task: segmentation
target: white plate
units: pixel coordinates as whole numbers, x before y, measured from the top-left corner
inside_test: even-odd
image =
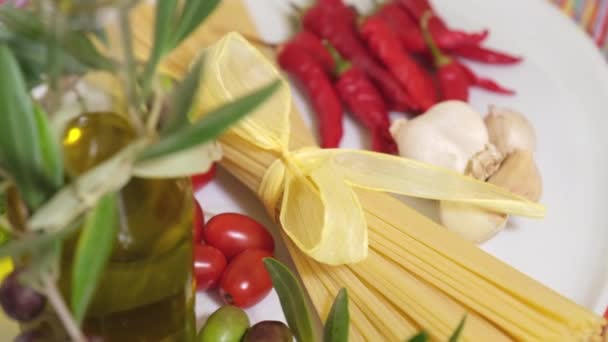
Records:
[[[536,128],[539,141],[537,160],[543,176],[544,192],[542,201],[548,208],[546,219],[539,221],[515,219],[508,229],[486,244],[482,248],[567,297],[601,314],[608,303],[608,221],[604,216],[608,206],[608,139],[604,130],[608,128],[608,68],[602,56],[583,32],[545,0],[471,0],[467,1],[433,0],[434,5],[451,26],[473,30],[488,28],[492,31],[486,45],[523,55],[526,62],[514,67],[499,67],[471,64],[475,70],[517,90],[518,95],[513,97],[498,96],[474,89],[471,98],[472,105],[484,113],[489,104],[511,106],[526,114]],[[229,175],[220,172],[218,180],[197,194],[204,209],[216,213],[232,211],[245,213],[273,227],[256,197]],[[266,41],[280,42],[289,37],[286,0],[263,1],[245,0],[261,34]],[[248,311],[253,320],[284,319],[275,293]],[[343,147],[361,147],[365,137],[352,121],[347,120]],[[198,294],[197,312],[201,323],[217,306],[217,302],[205,294]],[[296,101],[309,123],[313,122],[305,102],[297,95]],[[371,1],[348,1],[363,9]]]

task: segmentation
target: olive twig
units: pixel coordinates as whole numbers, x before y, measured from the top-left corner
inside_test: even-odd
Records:
[[[135,59],[132,48],[132,37],[131,26],[130,26],[128,9],[122,7],[119,11],[119,26],[121,31],[122,47],[125,61],[123,70],[125,82],[127,88],[128,104],[128,113],[131,120],[137,131],[141,133],[144,127],[139,115],[140,101],[138,94],[135,70],[136,70]]]
[[[160,87],[156,86],[157,90],[154,93],[154,99],[151,107],[150,114],[146,122],[146,126],[148,133],[152,133],[156,132],[156,128],[161,115],[162,108],[164,95],[161,91]]]
[[[63,324],[72,341],[79,342],[85,342],[86,340],[77,323],[70,312],[56,286],[55,282],[50,275],[45,273],[46,274],[41,275],[41,279],[44,291],[50,303],[53,307],[57,315]]]

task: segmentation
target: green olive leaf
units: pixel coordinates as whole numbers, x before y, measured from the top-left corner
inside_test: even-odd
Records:
[[[0,248],[0,259],[7,257],[19,257],[25,254],[30,254],[35,251],[42,249],[50,243],[54,241],[61,241],[74,232],[79,227],[80,223],[79,217],[75,219],[75,220],[66,226],[63,230],[53,233],[31,233],[25,236],[19,238],[13,239],[10,238],[10,233],[7,232],[9,238]]]
[[[140,161],[134,164],[133,175],[142,178],[174,178],[191,176],[197,174],[206,172],[212,166],[214,162],[220,160],[222,156],[221,146],[216,142],[202,144],[191,148],[162,157]]]
[[[273,94],[276,89],[281,85],[280,81],[275,81],[270,84],[262,88],[214,110],[198,121],[163,137],[157,142],[146,149],[139,156],[139,161],[148,159],[162,157],[176,152],[185,150],[216,138],[226,129],[231,125],[255,109]]]
[[[49,122],[48,117],[44,111],[40,106],[34,106],[34,112],[37,126],[37,130],[40,141],[40,149],[42,156],[44,169],[44,173],[49,183],[53,186],[54,190],[59,189],[63,184],[64,179],[63,168],[63,160],[59,142]]]
[[[349,328],[350,320],[348,304],[348,293],[346,288],[342,288],[339,292],[334,301],[327,319],[326,319],[324,331],[324,342],[349,342]]]
[[[87,215],[84,226],[78,241],[75,252],[71,283],[71,308],[77,322],[82,322],[88,306],[96,288],[97,283],[101,275],[106,264],[110,257],[117,228],[117,201],[115,193],[109,193],[100,199],[96,207]]]
[[[36,16],[33,12],[13,7],[14,6],[0,6],[0,20],[7,29],[13,32],[18,36],[25,37],[32,39],[41,39],[44,35],[44,26],[39,16]]]
[[[7,203],[6,198],[6,193],[0,190],[0,247],[6,244],[12,237],[9,231],[8,225],[8,221],[5,216]]]
[[[220,2],[220,0],[187,0],[183,8],[182,13],[177,23],[177,27],[173,35],[172,48],[177,46],[185,39],[210,15]]]
[[[115,71],[116,67],[115,62],[100,53],[87,35],[82,32],[69,30],[65,37],[60,37],[60,43],[63,53],[61,54],[71,56],[82,64],[92,69],[111,71]]]
[[[43,202],[51,189],[42,177],[44,165],[34,108],[25,83],[17,62],[14,56],[6,44],[0,44],[0,93],[2,97],[0,104],[0,166],[7,170],[13,177],[25,201],[30,208],[35,208]]]
[[[459,339],[462,332],[463,331],[467,316],[465,315],[462,319],[458,326],[452,335],[449,340],[449,342],[457,342]]]
[[[429,339],[428,334],[424,331],[423,331],[409,339],[408,342],[427,342]]]
[[[110,59],[100,53],[87,35],[87,31],[71,30],[65,30],[63,35],[59,37],[52,37],[53,30],[48,29],[40,16],[33,12],[8,6],[0,6],[0,20],[5,26],[9,33],[14,33],[15,41],[24,39],[30,42],[30,48],[40,50],[39,54],[28,56],[39,60],[44,57],[44,66],[50,55],[47,50],[49,47],[58,49],[57,54],[57,58],[61,63],[62,71],[71,70],[76,66],[71,63],[77,61],[77,64],[91,68],[111,71],[115,69],[115,63]],[[83,67],[82,72],[87,71]]]
[[[28,222],[28,228],[35,232],[56,232],[61,230],[68,224],[93,207],[100,198],[110,192],[118,191],[130,180],[134,161],[136,156],[145,146],[145,141],[137,140],[126,147],[109,159],[83,174],[72,183],[65,186],[38,210],[32,216]]]
[[[204,64],[204,54],[196,62],[184,80],[179,83],[172,92],[171,97],[171,106],[161,129],[161,135],[166,136],[175,132],[180,129],[184,128],[190,124],[189,113],[196,97],[202,75],[202,67]]]
[[[177,0],[164,0],[156,3],[155,22],[154,43],[143,74],[143,82],[146,92],[149,88],[149,83],[154,76],[158,65],[161,60],[173,47],[170,46],[172,39],[171,34],[174,27],[174,22],[177,6]]]
[[[273,285],[278,295],[282,309],[288,324],[298,342],[313,342],[318,341],[313,325],[312,320],[311,311],[305,297],[305,293],[300,283],[292,272],[284,265],[275,259],[269,258],[264,258],[264,264],[271,277]]]
[[[9,232],[5,228],[0,225],[0,247],[8,243],[8,242],[11,238],[11,236]]]
[[[164,0],[156,4],[156,10],[155,31],[152,55],[156,57],[156,63],[173,47],[170,47],[172,30],[174,29],[174,22],[177,6],[177,0]],[[150,60],[154,60],[153,56]]]

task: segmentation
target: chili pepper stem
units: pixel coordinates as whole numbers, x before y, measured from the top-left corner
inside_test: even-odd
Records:
[[[296,16],[299,17],[300,17],[305,13],[306,9],[305,7],[301,7],[291,1],[286,1],[287,6],[288,6],[291,11],[291,14]]]
[[[379,11],[383,4],[384,3],[379,0],[373,0],[371,1],[372,5],[372,9],[369,14],[360,18],[360,22],[361,22],[366,19],[366,18],[376,14]]]
[[[349,70],[352,67],[352,63],[343,58],[339,53],[329,42],[325,41],[324,40],[324,45],[325,45],[332,58],[333,58],[336,65],[335,71],[335,75],[338,76]]]
[[[433,17],[433,13],[429,10],[426,10],[420,20],[420,24],[424,40],[429,48],[435,64],[437,68],[447,65],[453,62],[453,59],[446,55],[442,53],[438,46],[435,42],[430,32],[429,27],[429,20]]]

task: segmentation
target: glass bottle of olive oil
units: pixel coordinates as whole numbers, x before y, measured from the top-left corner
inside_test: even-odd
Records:
[[[150,179],[134,178],[119,192],[118,207],[117,233],[111,258],[102,275],[87,313],[83,328],[86,334],[102,337],[105,342],[172,341],[194,341],[194,289],[192,279],[192,236],[193,198],[189,179]],[[86,113],[72,120],[66,128],[63,139],[64,160],[67,176],[73,179],[111,156],[134,139],[136,134],[126,119],[113,113]],[[72,259],[77,236],[65,244],[62,260],[61,288],[69,299]]]

